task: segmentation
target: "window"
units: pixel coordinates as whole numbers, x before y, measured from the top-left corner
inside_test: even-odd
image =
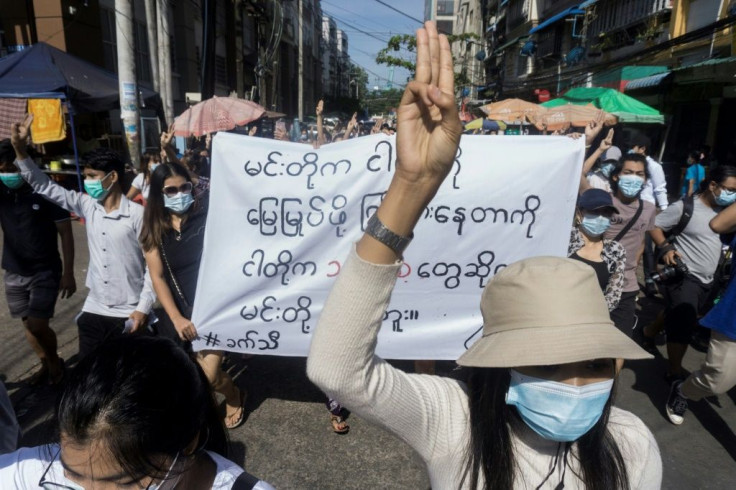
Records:
[[[454,0],[438,0],[437,4],[436,15],[439,16],[448,16],[454,14]]]
[[[215,80],[216,84],[224,85],[228,85],[227,69],[226,60],[224,56],[215,55]]]
[[[117,73],[116,29],[114,13],[111,9],[100,8],[101,16],[102,41],[103,47],[104,67],[108,70]]]
[[[453,21],[449,20],[438,20],[436,23],[438,32],[443,34],[450,35],[452,34],[453,30]]]
[[[104,67],[108,70],[118,73],[118,67],[115,14],[113,10],[109,9],[101,8],[101,23]],[[147,28],[145,23],[141,22],[134,22],[134,45],[136,69],[138,81],[151,82],[152,78],[148,43]]]
[[[149,52],[147,28],[145,24],[141,22],[137,22],[134,24],[135,52],[137,76],[139,81],[147,82],[151,82],[152,78],[151,73],[151,68]]]

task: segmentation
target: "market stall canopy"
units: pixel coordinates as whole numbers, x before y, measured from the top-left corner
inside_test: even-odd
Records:
[[[119,83],[116,75],[93,64],[57,49],[40,41],[29,48],[7,56],[0,59],[0,98],[66,98],[76,112],[99,112],[119,108]],[[155,91],[138,86],[144,104],[160,113],[161,99]]]
[[[561,97],[542,103],[542,107],[551,108],[569,104],[578,105],[585,105],[592,104],[596,107],[617,116],[622,123],[639,123],[664,124],[664,116],[654,108],[620,92],[614,89],[594,87],[581,87],[571,89]]]
[[[200,102],[191,107],[174,119],[174,134],[178,136],[200,136],[214,132],[231,130],[238,126],[242,126],[258,119],[266,113],[265,108],[254,102],[233,97],[220,97],[214,96],[213,98]]]
[[[546,111],[540,105],[520,99],[515,98],[511,98],[485,105],[479,108],[491,119],[504,121],[508,123],[513,122],[522,121],[526,119],[529,114],[534,114]]]
[[[567,130],[570,126],[581,127],[585,126],[602,115],[604,118],[604,124],[608,126],[615,125],[618,121],[616,116],[597,108],[593,104],[583,105],[567,104],[549,108],[544,112],[528,115],[528,120],[540,130],[556,131],[561,130]]]

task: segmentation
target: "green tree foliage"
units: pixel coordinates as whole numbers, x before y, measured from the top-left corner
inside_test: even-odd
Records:
[[[403,89],[392,88],[389,89],[367,93],[366,97],[362,101],[362,106],[369,115],[386,114],[392,109],[397,108],[403,94]]]
[[[400,67],[408,70],[413,78],[415,73],[416,67],[415,57],[416,49],[416,37],[413,35],[404,34],[392,36],[389,40],[386,47],[380,50],[375,59],[376,63]],[[463,33],[456,35],[448,35],[448,40],[451,44],[455,42],[464,42],[481,39],[476,33]],[[468,84],[469,80],[464,68],[459,72],[455,72],[455,85],[458,87]],[[403,50],[409,53],[409,57],[402,57],[399,53]]]

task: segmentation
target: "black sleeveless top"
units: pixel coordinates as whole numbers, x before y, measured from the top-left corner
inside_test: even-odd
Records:
[[[608,269],[607,265],[605,261],[596,262],[588,260],[579,256],[577,252],[576,252],[569,258],[577,260],[589,265],[595,270],[601,290],[605,293],[611,275]]]

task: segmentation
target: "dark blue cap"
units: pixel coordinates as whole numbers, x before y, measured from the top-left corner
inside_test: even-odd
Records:
[[[620,213],[614,205],[610,194],[603,189],[591,188],[582,193],[578,198],[578,206],[582,209],[592,211],[607,208],[616,213]]]

